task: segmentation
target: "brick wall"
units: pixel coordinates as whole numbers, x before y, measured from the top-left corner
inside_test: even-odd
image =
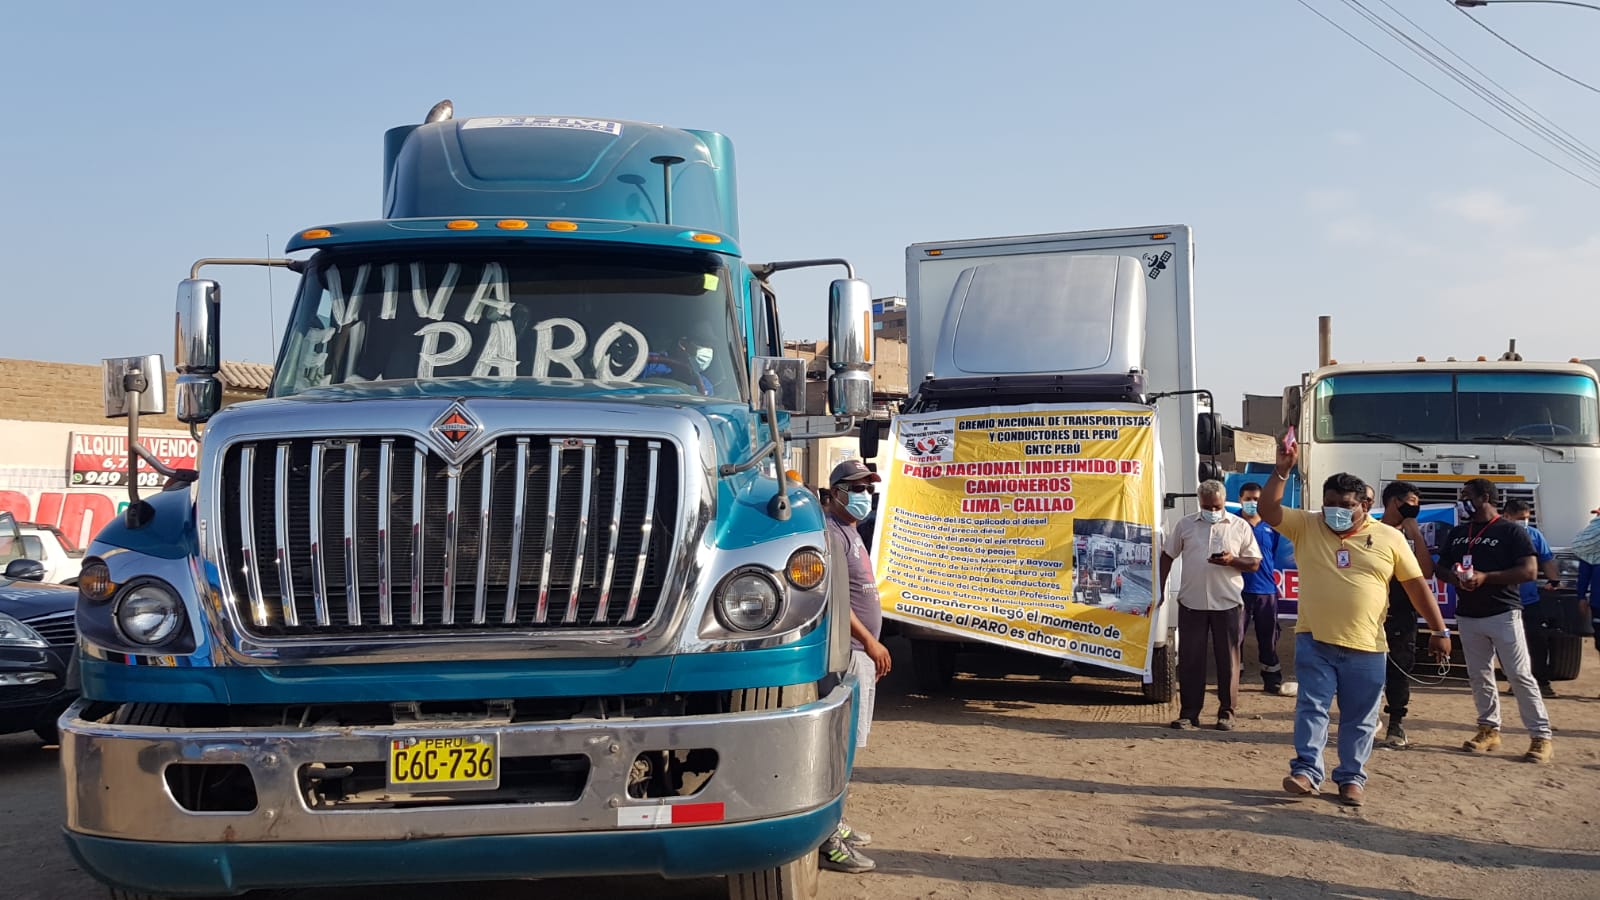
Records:
[[[103,370],[99,364],[76,364],[0,358],[0,420],[11,420],[72,423],[89,427],[125,428],[124,420],[104,417]],[[176,407],[176,374],[168,371],[166,392],[167,416],[140,416],[141,428],[187,430],[172,414]],[[224,390],[223,406],[264,396],[263,391]]]
[[[121,426],[120,420],[113,422],[104,416],[102,366],[0,358],[0,419]],[[141,427],[185,429],[170,413],[174,408],[175,374],[167,374],[167,407],[170,414],[162,416],[140,416]]]

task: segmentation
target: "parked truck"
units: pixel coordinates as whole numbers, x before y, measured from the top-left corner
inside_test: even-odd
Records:
[[[1197,384],[1192,285],[1193,245],[1189,227],[1180,225],[924,243],[907,247],[908,350],[913,391],[903,413],[1068,403],[1114,404],[1157,414],[1157,472],[1144,474],[1159,485],[1156,531],[1198,508],[1195,498],[1198,481],[1217,475],[1214,462],[1200,459],[1214,453],[1217,428],[1208,395]],[[1176,603],[1155,598],[1151,529],[1107,522],[1098,532],[1073,534],[1073,521],[1058,515],[1044,529],[1044,543],[1083,548],[1069,582],[1094,606],[1105,592],[1142,591],[1141,596],[1116,599],[1117,609],[1151,616],[1153,639],[1142,691],[1150,701],[1170,701],[1176,684]],[[937,690],[949,685],[958,647],[973,645],[969,635],[928,623],[922,615],[897,616],[887,601],[885,611],[911,639],[914,668],[924,689]],[[874,433],[865,435],[864,454],[875,454]],[[1079,671],[1105,671],[1088,664]]]
[[[204,433],[197,471],[164,469],[168,488],[144,498],[131,478],[128,514],[96,536],[78,585],[83,700],[61,719],[68,837],[76,857],[120,898],[235,893],[260,888],[639,873],[727,877],[731,898],[813,897],[817,848],[836,828],[853,757],[854,700],[842,547],[828,541],[818,503],[779,466],[787,441],[844,434],[870,406],[870,292],[842,259],[749,263],[740,256],[732,144],[724,135],[629,121],[549,116],[456,118],[448,102],[384,136],[383,218],[308,228],[291,238],[286,259],[201,259],[178,289],[176,415]],[[200,271],[221,264],[279,266],[301,276],[268,399],[218,409],[220,286]],[[833,432],[791,435],[789,411],[804,411],[804,362],[784,358],[772,274],[815,264],[845,267],[830,293]],[[138,417],[165,408],[159,357],[107,361],[107,415],[128,415],[130,454],[163,469],[138,443]]]
[[[1576,359],[1566,363],[1525,361],[1512,345],[1499,359],[1478,358],[1386,363],[1339,363],[1331,357],[1331,321],[1323,321],[1320,365],[1284,392],[1285,423],[1296,424],[1301,450],[1298,474],[1304,502],[1313,507],[1320,502],[1320,484],[1335,472],[1352,472],[1370,482],[1379,493],[1393,480],[1415,483],[1425,509],[1434,505],[1453,507],[1465,481],[1482,477],[1498,485],[1503,502],[1517,498],[1533,505],[1531,521],[1545,535],[1555,553],[1559,584],[1552,589],[1540,575],[1542,598],[1560,607],[1561,634],[1552,635],[1553,679],[1565,680],[1577,677],[1590,622],[1579,611],[1575,596],[1578,562],[1565,546],[1589,521],[1600,496],[1600,386],[1595,369]],[[1437,583],[1447,622],[1454,624],[1453,589]],[[1296,582],[1293,569],[1284,573],[1290,585]]]

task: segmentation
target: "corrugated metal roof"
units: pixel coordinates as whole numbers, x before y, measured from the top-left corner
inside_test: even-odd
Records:
[[[257,363],[230,361],[222,361],[218,376],[228,390],[265,393],[270,387],[274,370],[273,366]]]

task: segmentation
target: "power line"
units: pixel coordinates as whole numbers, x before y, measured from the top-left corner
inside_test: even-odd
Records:
[[[1328,24],[1421,86],[1481,124],[1554,167],[1592,187],[1600,190],[1600,183],[1576,172],[1513,136],[1423,80],[1350,31],[1327,16],[1304,0],[1295,1]]]
[[[1591,155],[1597,155],[1595,149],[1557,124],[1520,97],[1477,67],[1472,62],[1453,50],[1441,40],[1414,21],[1388,0],[1379,0],[1388,8],[1474,72],[1483,78],[1537,118],[1573,142]]]
[[[1562,78],[1593,92],[1600,93],[1600,88],[1572,76],[1547,63],[1535,55],[1525,50],[1507,38],[1501,35],[1485,24],[1476,16],[1470,13],[1465,9],[1454,5],[1453,0],[1445,0],[1453,8],[1475,24],[1517,52],[1540,66]]]
[[[1576,138],[1569,135],[1557,126],[1548,127],[1514,106],[1503,97],[1474,79],[1358,0],[1342,0],[1346,5],[1434,67],[1523,127],[1553,145],[1572,160],[1600,176],[1600,155]],[[1447,51],[1453,53],[1433,36],[1416,26]],[[1387,0],[1379,0],[1393,9]],[[1512,99],[1522,102],[1513,95]]]

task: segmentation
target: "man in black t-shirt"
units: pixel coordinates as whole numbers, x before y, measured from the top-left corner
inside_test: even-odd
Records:
[[[1409,749],[1411,745],[1403,726],[1410,698],[1411,675],[1416,659],[1418,628],[1418,615],[1401,583],[1391,579],[1389,586],[1389,604],[1384,627],[1388,646],[1388,661],[1384,692],[1386,701],[1385,710],[1389,717],[1383,746],[1393,749]],[[1384,487],[1382,522],[1400,530],[1411,546],[1424,578],[1432,580],[1434,574],[1433,558],[1417,520],[1421,508],[1418,489],[1411,482],[1395,481]]]
[[[1534,675],[1521,623],[1522,609],[1519,585],[1537,577],[1536,552],[1526,531],[1498,514],[1498,491],[1493,482],[1480,478],[1466,482],[1460,491],[1459,510],[1463,523],[1456,526],[1440,549],[1437,573],[1457,590],[1457,622],[1478,714],[1478,732],[1462,746],[1468,752],[1489,752],[1501,746],[1498,690],[1494,673],[1494,660],[1497,656],[1519,706],[1519,714],[1532,739],[1524,761],[1546,763],[1553,755],[1550,723]]]

